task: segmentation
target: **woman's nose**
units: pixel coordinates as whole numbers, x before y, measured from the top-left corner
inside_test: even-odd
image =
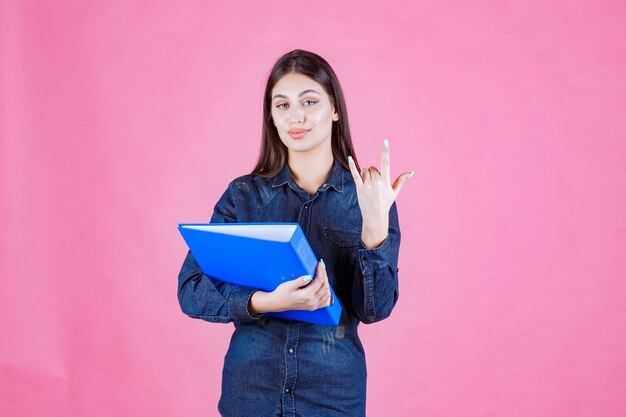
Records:
[[[294,123],[302,123],[304,118],[304,113],[302,109],[301,108],[294,107],[291,111],[291,122]]]

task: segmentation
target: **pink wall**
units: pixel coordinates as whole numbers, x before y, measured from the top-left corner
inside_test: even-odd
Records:
[[[180,311],[176,297],[177,275],[187,249],[175,228],[178,221],[206,221],[229,180],[251,170],[259,144],[263,82],[275,58],[294,48],[310,49],[324,56],[334,66],[345,90],[357,152],[362,165],[378,164],[381,139],[390,138],[393,178],[409,169],[417,171],[397,198],[403,237],[400,255],[400,301],[389,320],[361,328],[369,365],[368,416],[626,416],[626,330],[622,323],[626,312],[626,125],[624,121],[626,106],[626,6],[620,1],[440,2],[326,2],[296,3],[177,1],[13,1],[0,4],[2,27],[0,181],[0,330],[0,416],[215,416],[223,359],[232,327],[190,319]]]

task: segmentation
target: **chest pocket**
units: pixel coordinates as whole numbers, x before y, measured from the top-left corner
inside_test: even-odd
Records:
[[[323,247],[322,256],[327,266],[327,270],[329,282],[342,302],[347,303],[352,287],[352,282],[354,278],[358,252],[360,248],[361,238],[361,231],[331,227],[324,227],[323,237]]]
[[[324,227],[324,241],[325,247],[327,242],[334,244],[334,247],[341,249],[348,248],[358,247],[360,244],[361,234],[361,230],[353,230],[330,227]]]

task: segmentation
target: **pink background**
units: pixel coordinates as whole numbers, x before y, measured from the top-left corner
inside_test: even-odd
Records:
[[[179,222],[208,221],[217,200],[230,180],[251,170],[260,144],[261,102],[264,81],[275,59],[298,47],[320,53],[335,68],[345,92],[359,163],[378,166],[382,138],[390,138],[393,176],[416,170],[397,198],[402,233],[399,303],[388,321],[360,327],[368,359],[368,416],[626,416],[626,327],[626,123],[626,7],[621,1],[385,1],[380,4],[356,2],[160,1],[11,1],[1,2],[0,278],[0,416],[215,416],[223,361],[232,327],[190,319],[180,311],[176,297],[177,275],[187,249],[175,226]]]

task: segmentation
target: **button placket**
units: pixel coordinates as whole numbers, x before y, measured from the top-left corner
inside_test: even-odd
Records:
[[[312,209],[308,209],[314,202],[317,197],[317,195],[308,200],[306,200],[303,205],[299,216],[298,221],[306,237],[309,238],[308,232],[309,234],[310,221]]]
[[[300,334],[300,324],[296,322],[292,322],[287,325],[287,334],[284,353],[285,374],[283,404],[285,410],[291,410],[295,409],[293,393],[297,379],[297,356],[294,351],[297,347]]]

